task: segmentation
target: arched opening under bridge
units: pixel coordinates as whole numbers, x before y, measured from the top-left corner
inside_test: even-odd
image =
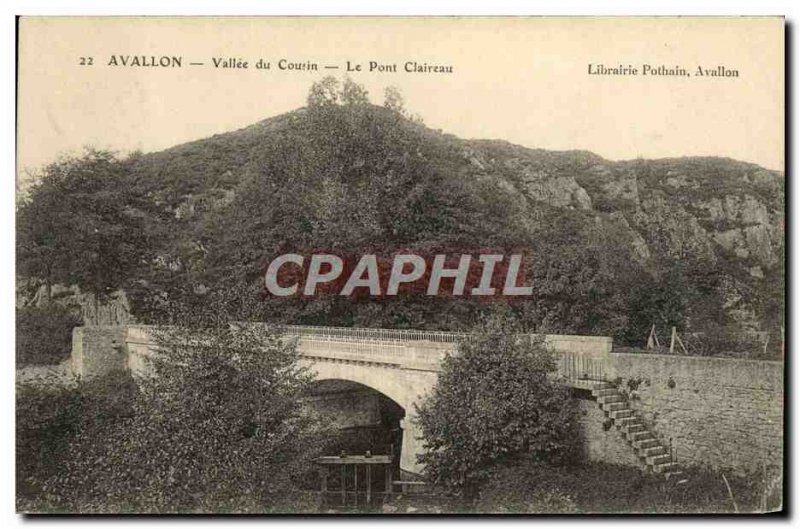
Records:
[[[321,413],[337,433],[330,438],[325,448],[326,455],[339,455],[343,453],[350,455],[374,454],[391,455],[395,464],[399,464],[399,458],[403,440],[403,430],[400,424],[406,413],[402,406],[385,394],[371,387],[354,381],[339,379],[322,379],[314,382],[310,387],[306,402],[316,413]]]

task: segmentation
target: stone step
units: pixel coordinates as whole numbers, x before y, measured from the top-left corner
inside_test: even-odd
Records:
[[[594,384],[593,388],[593,392],[596,391],[607,389],[612,389],[616,390],[616,386],[608,382],[604,381],[599,381]]]
[[[644,458],[646,459],[644,460],[650,465],[656,466],[661,464],[670,463],[672,459],[669,454],[662,454],[658,455],[652,456]]]
[[[659,473],[673,473],[677,471],[678,467],[677,463],[673,462],[664,463],[653,465],[654,472]]]
[[[621,409],[623,410],[611,411],[610,410],[609,415],[612,419],[617,420],[623,418],[629,417],[633,417],[635,415],[631,409]]]
[[[623,427],[622,430],[630,434],[639,432],[646,431],[645,425],[640,423],[634,423],[632,424],[628,424]]]
[[[677,485],[681,485],[686,483],[689,481],[685,478],[680,477],[684,474],[681,470],[674,470],[672,471],[668,471],[664,473],[667,480],[673,481]]]
[[[606,411],[618,411],[628,409],[628,404],[625,402],[615,402],[606,404],[601,403],[601,407]]]
[[[649,431],[645,430],[644,431],[640,431],[629,433],[627,435],[628,439],[633,442],[642,441],[650,439],[656,439]]]
[[[660,445],[652,446],[640,449],[640,455],[644,457],[650,457],[658,455],[666,454],[667,450],[666,448],[659,444]]]
[[[614,420],[617,426],[622,428],[628,426],[632,424],[637,424],[641,422],[639,418],[634,415],[628,415],[630,416],[621,417]]]
[[[627,440],[631,443],[638,441],[645,440],[653,436],[649,431],[645,430],[639,430],[641,431],[629,432],[623,432],[623,434]]]
[[[394,490],[398,488],[405,494],[414,493],[423,493],[427,491],[429,487],[428,483],[423,481],[396,480],[391,482]]]
[[[608,404],[618,402],[626,402],[623,396],[617,393],[612,395],[602,396],[597,397],[597,401],[602,404]]]
[[[619,393],[616,388],[607,388],[603,389],[596,389],[592,390],[592,395],[595,397],[601,397],[613,395],[618,395]]]
[[[656,447],[661,446],[659,441],[653,437],[648,438],[644,438],[632,442],[633,446],[638,449],[644,449]]]

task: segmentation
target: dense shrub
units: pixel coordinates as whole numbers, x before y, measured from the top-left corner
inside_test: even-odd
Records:
[[[16,366],[56,364],[67,358],[71,352],[72,332],[73,328],[82,324],[80,318],[69,309],[58,305],[50,305],[43,307],[25,307],[16,310]]]
[[[124,488],[113,478],[97,485],[97,492],[110,489],[119,502],[129,502],[128,510],[163,512],[265,512],[312,508],[315,498],[304,494],[301,489],[314,458],[320,455],[325,430],[301,403],[312,376],[296,364],[297,355],[292,344],[283,341],[274,329],[259,325],[242,328],[191,326],[159,334],[160,353],[152,362],[153,375],[140,380],[141,394],[131,436],[120,437],[126,448],[105,454],[108,465],[133,469],[133,474],[124,477]],[[130,490],[141,491],[130,503]]]
[[[64,485],[71,477],[65,471],[71,457],[85,458],[90,448],[81,444],[87,442],[91,444],[105,443],[105,439],[92,437],[100,425],[106,428],[122,427],[132,414],[133,404],[137,390],[129,374],[117,372],[102,377],[64,387],[54,380],[49,384],[25,384],[17,386],[16,403],[16,472],[18,509],[25,511],[46,511],[77,508],[69,501],[78,490],[70,490]]]
[[[78,383],[73,387],[19,388],[17,447],[18,459],[18,508],[25,511],[102,513],[137,512],[276,512],[316,509],[317,495],[303,492],[327,434],[316,417],[301,404],[310,376],[296,365],[295,348],[267,327],[232,328],[225,326],[172,331],[159,334],[160,350],[152,362],[152,373],[133,382],[118,376]]]
[[[579,436],[576,408],[567,388],[548,377],[556,368],[554,357],[542,342],[520,337],[501,311],[473,335],[459,343],[457,353],[444,359],[438,381],[430,397],[418,408],[419,424],[427,452],[418,458],[426,467],[426,477],[436,486],[472,498],[489,475],[489,468],[505,460],[522,455],[540,461],[561,462],[575,459],[578,452]]]
[[[17,389],[17,508],[26,512],[266,512],[315,509],[317,496],[303,491],[327,433],[316,416],[301,403],[312,376],[296,364],[297,356],[292,344],[283,340],[277,329],[260,326],[237,328],[229,326],[231,305],[242,300],[238,291],[206,296],[204,304],[169,307],[177,327],[158,333],[159,354],[152,359],[150,372],[134,381],[126,372],[65,384],[63,380],[37,380],[36,384],[20,384]],[[37,309],[35,316],[52,314]]]

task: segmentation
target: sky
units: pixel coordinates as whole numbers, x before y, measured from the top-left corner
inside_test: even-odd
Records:
[[[386,86],[399,87],[411,112],[420,115],[428,126],[465,138],[504,139],[530,148],[589,150],[611,160],[699,155],[725,156],[784,170],[784,27],[782,18],[570,18],[441,18],[437,19],[313,18],[146,18],[22,18],[19,45],[17,166],[19,179],[66,154],[78,154],[86,146],[126,152],[137,150],[148,152],[239,128],[304,105],[309,85],[326,75],[349,76],[366,87],[374,103],[381,103]],[[108,66],[112,56],[182,57],[182,68]],[[635,66],[641,75],[589,75],[589,65]],[[407,61],[452,66],[453,73],[408,73],[402,70]],[[644,65],[686,68],[690,76],[641,76]],[[277,67],[279,60],[318,63],[319,71],[281,71]],[[248,69],[213,68],[214,57],[248,60]],[[698,67],[715,70],[719,67],[738,71],[739,77],[694,76]],[[397,65],[397,72],[367,72],[369,61]],[[259,58],[272,64],[268,71],[253,68]],[[362,65],[362,71],[346,72],[347,62]],[[81,57],[92,58],[92,65],[81,65]]]

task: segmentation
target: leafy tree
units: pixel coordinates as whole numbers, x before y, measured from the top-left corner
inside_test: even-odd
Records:
[[[312,84],[307,97],[307,103],[310,108],[314,108],[325,105],[332,104],[336,104],[340,96],[339,91],[339,85],[337,79],[332,76],[326,76],[321,80]]]
[[[538,461],[561,462],[572,458],[576,447],[577,419],[569,389],[552,380],[549,375],[556,370],[555,358],[540,340],[518,334],[519,328],[509,323],[506,311],[499,311],[478,331],[458,344],[457,352],[444,360],[438,382],[430,396],[417,410],[419,423],[427,452],[419,457],[427,477],[433,484],[474,499],[481,485],[489,477],[492,466],[516,457],[527,457]]]
[[[626,343],[642,346],[650,331],[651,326],[655,324],[658,335],[663,336],[668,334],[673,326],[684,330],[687,321],[688,307],[693,295],[689,281],[680,262],[664,258],[659,264],[654,274],[647,277],[642,281],[632,284],[628,299],[628,314],[630,314],[630,321],[624,336]]]
[[[342,88],[341,97],[342,102],[346,105],[365,105],[369,104],[369,99],[367,90],[361,85],[355,82],[351,78],[346,78]]]
[[[403,96],[398,88],[393,86],[385,87],[384,96],[384,107],[397,113],[404,116],[406,115],[405,104]]]
[[[519,316],[528,328],[547,333],[623,336],[630,323],[627,307],[628,299],[638,284],[648,280],[645,271],[632,255],[630,242],[611,225],[598,225],[597,219],[579,212],[553,208],[541,208],[536,222],[531,231],[531,255],[528,261],[528,282],[533,288],[532,296],[520,304]]]
[[[312,375],[298,365],[293,343],[283,339],[279,329],[264,325],[232,326],[229,308],[241,306],[230,292],[206,294],[204,308],[197,304],[171,307],[175,326],[155,331],[159,351],[149,359],[149,372],[139,378],[130,416],[121,421],[96,420],[87,416],[68,448],[60,470],[44,483],[45,490],[58,491],[50,503],[59,503],[63,509],[87,512],[272,512],[314,508],[316,497],[302,491],[304,478],[314,466],[310,461],[319,455],[326,437],[320,422],[301,402]]]
[[[181,283],[257,285],[262,282],[262,273],[270,258],[288,251],[338,250],[350,254],[373,253],[389,255],[404,249],[430,254],[433,248],[461,249],[497,245],[512,246],[522,238],[511,218],[520,212],[509,192],[490,180],[477,183],[454,177],[462,158],[458,150],[397,113],[368,103],[365,90],[347,80],[342,88],[334,78],[326,78],[311,88],[308,111],[299,114],[277,134],[264,142],[230,204],[207,215],[201,239],[206,252],[197,271],[202,277],[186,274]],[[284,321],[348,325],[363,324],[397,327],[465,328],[486,305],[475,301],[397,299],[382,301],[379,315],[375,310],[376,300],[339,299],[335,296],[325,300],[296,298],[264,301],[265,312]]]
[[[23,276],[41,278],[49,288],[53,283],[78,284],[85,290],[102,294],[126,285],[134,270],[146,261],[145,255],[152,246],[151,241],[157,238],[157,229],[147,221],[146,211],[151,210],[152,205],[127,176],[128,162],[119,161],[111,152],[91,150],[81,157],[64,159],[49,165],[18,206],[17,215],[17,258],[18,272]]]
[[[766,270],[765,277],[755,290],[756,298],[758,302],[757,307],[762,320],[766,322],[765,326],[771,333],[771,338],[776,356],[782,357],[783,353],[782,349],[783,331],[786,324],[785,319],[786,286],[785,271],[785,240],[782,233],[776,253],[778,257],[776,264]]]

